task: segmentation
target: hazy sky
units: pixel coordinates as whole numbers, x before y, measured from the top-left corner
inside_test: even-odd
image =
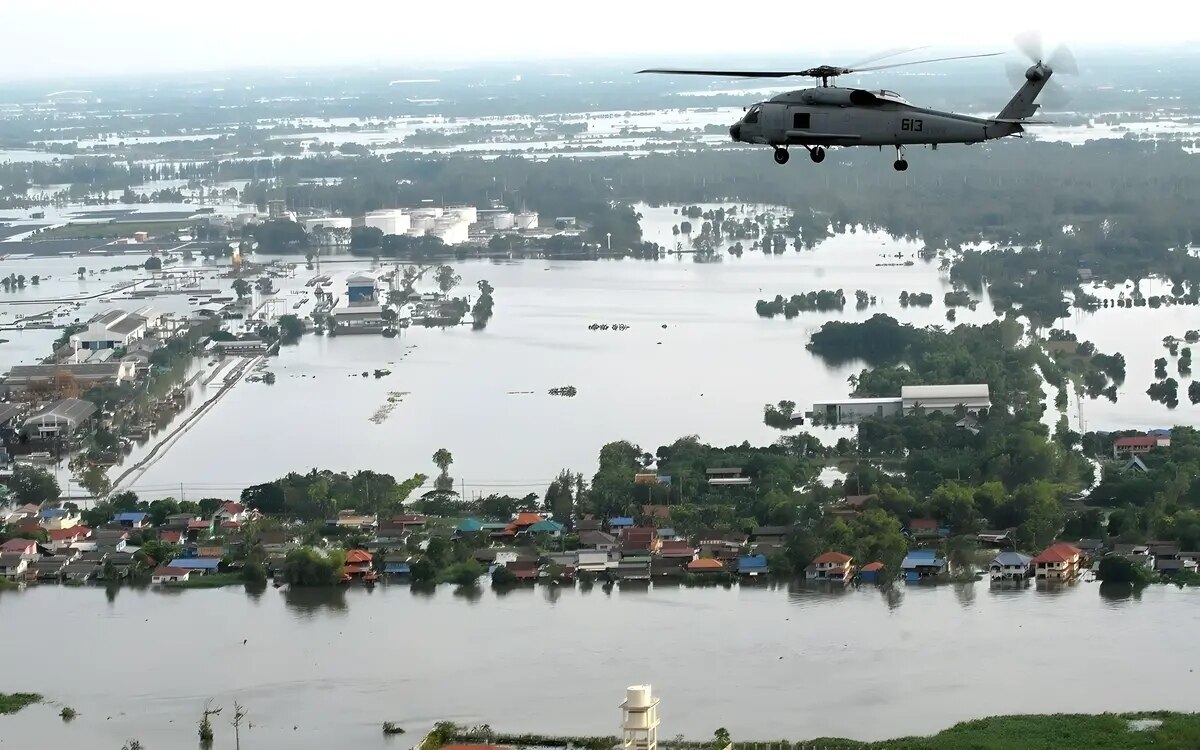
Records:
[[[903,46],[934,45],[937,52],[1010,50],[1013,35],[1033,27],[1078,49],[1114,45],[1142,47],[1200,41],[1200,4],[1191,0],[1160,0],[1142,5],[1112,0],[1031,0],[1009,4],[969,0],[855,0],[792,4],[797,10],[778,12],[790,4],[701,0],[454,0],[443,2],[404,0],[202,0],[122,0],[110,3],[79,0],[0,0],[0,80],[51,76],[283,66],[323,66],[380,63],[451,64],[458,61],[587,58],[628,58],[657,63],[688,54],[787,53],[804,65],[825,62],[828,52],[890,49]]]

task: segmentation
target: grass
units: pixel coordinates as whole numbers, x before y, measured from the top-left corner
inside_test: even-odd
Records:
[[[963,722],[930,737],[912,737],[876,742],[865,742],[836,738],[819,738],[793,745],[792,750],[807,748],[850,750],[1008,750],[1015,747],[1024,750],[1138,750],[1149,747],[1157,750],[1190,750],[1200,747],[1200,714],[1187,714],[1161,711],[1140,713],[1085,715],[1066,714],[1003,716]],[[1161,726],[1139,731],[1131,729],[1129,722],[1136,719],[1156,719],[1162,721]],[[737,743],[737,750],[752,750],[754,743]]]
[[[9,714],[13,714],[30,705],[40,703],[43,699],[42,695],[35,693],[0,693],[0,715]]]
[[[32,236],[34,240],[55,239],[75,239],[79,238],[96,239],[113,239],[133,236],[135,232],[146,231],[152,239],[180,231],[189,231],[195,222],[189,221],[139,221],[137,222],[107,223],[89,223],[70,224],[45,230]]]
[[[161,584],[168,587],[183,589],[204,589],[238,585],[242,585],[246,582],[240,573],[215,573],[190,577],[188,581],[181,581]]]

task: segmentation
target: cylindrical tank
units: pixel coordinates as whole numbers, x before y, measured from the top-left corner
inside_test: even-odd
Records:
[[[502,212],[494,216],[493,221],[493,225],[494,229],[500,231],[511,230],[515,224],[515,214],[508,212]]]
[[[523,212],[517,214],[515,218],[515,225],[517,229],[526,230],[538,228],[538,216],[536,212]]]
[[[647,684],[643,685],[636,685],[627,687],[626,708],[633,709],[648,708],[652,703],[651,685]]]

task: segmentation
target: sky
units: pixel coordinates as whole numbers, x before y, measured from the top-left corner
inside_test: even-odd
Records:
[[[1108,46],[1163,48],[1188,43],[1200,50],[1200,4],[1191,0],[1161,0],[1145,5],[1153,12],[1138,12],[1132,3],[1109,0],[1041,0],[1007,4],[967,0],[855,0],[850,2],[794,3],[795,11],[776,12],[790,4],[692,0],[458,0],[446,3],[426,0],[203,0],[123,0],[113,3],[78,0],[0,0],[0,80],[255,68],[311,68],[374,65],[448,66],[486,61],[600,59],[630,59],[655,65],[697,56],[792,55],[801,66],[829,62],[829,54],[931,45],[934,52],[1010,51],[1015,34],[1037,28],[1052,43],[1065,42],[1077,51]]]

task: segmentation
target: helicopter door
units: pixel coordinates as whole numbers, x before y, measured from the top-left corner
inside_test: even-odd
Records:
[[[788,108],[781,104],[768,105],[762,107],[762,129],[764,133],[771,142],[786,142],[786,133],[788,126],[786,119]]]

